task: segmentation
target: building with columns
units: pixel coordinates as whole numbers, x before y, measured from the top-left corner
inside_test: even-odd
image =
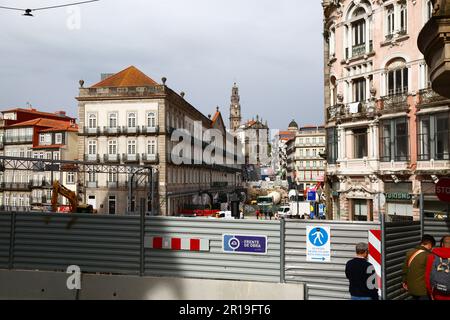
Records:
[[[324,31],[325,114],[327,138],[327,167],[328,207],[335,219],[352,220],[377,220],[380,212],[385,212],[390,219],[419,219],[419,198],[422,192],[425,196],[424,211],[431,214],[446,210],[434,195],[434,183],[450,169],[449,156],[449,101],[433,92],[430,87],[428,71],[424,58],[416,46],[419,32],[431,16],[432,4],[429,0],[408,1],[324,0],[323,4],[325,20]],[[377,212],[376,194],[385,194],[386,204]]]
[[[178,164],[174,159],[173,152],[180,140],[173,140],[172,134],[180,128],[192,136],[187,139],[191,155],[195,154],[198,145],[202,154],[205,146],[203,136],[207,129],[218,129],[223,136],[225,147],[226,127],[218,108],[212,118],[204,115],[187,101],[184,93],[176,93],[166,85],[166,78],[162,79],[161,85],[133,66],[118,73],[105,75],[100,82],[89,87],[84,87],[84,81],[80,82],[81,86],[78,97],[80,122],[78,156],[88,162],[101,163],[113,166],[119,163],[153,167],[159,170],[155,185],[158,195],[153,204],[149,201],[147,180],[134,187],[131,197],[129,195],[129,176],[91,172],[81,178],[85,191],[86,202],[93,205],[100,214],[135,214],[143,211],[160,215],[176,215],[187,206],[191,205],[199,198],[208,198],[212,202],[221,196],[232,194],[241,187],[242,168],[234,162],[210,163],[203,160],[198,164],[187,156],[188,163]],[[237,152],[218,147],[214,153],[229,158]],[[200,123],[201,137],[193,134]],[[231,144],[236,149],[235,138]]]

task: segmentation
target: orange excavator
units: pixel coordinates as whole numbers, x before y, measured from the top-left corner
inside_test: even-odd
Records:
[[[63,197],[67,198],[70,204],[72,213],[93,213],[94,211],[92,205],[83,204],[79,204],[76,193],[70,190],[64,186],[59,183],[59,181],[54,181],[53,183],[52,202],[51,200],[52,208],[52,212],[57,212],[58,206],[58,195],[62,195]]]

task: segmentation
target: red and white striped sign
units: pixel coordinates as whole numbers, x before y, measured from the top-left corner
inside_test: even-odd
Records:
[[[368,261],[374,266],[377,276],[378,288],[382,289],[382,283],[381,279],[382,275],[382,258],[381,251],[382,253],[381,240],[381,230],[369,230],[369,256]]]
[[[176,237],[147,237],[145,240],[145,247],[152,249],[174,250],[189,251],[209,251],[209,240],[205,239],[186,238]]]

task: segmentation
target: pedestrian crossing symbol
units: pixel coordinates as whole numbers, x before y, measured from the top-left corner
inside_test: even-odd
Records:
[[[330,262],[331,260],[330,230],[330,227],[314,226],[308,226],[306,235],[307,249],[307,261],[312,262]]]

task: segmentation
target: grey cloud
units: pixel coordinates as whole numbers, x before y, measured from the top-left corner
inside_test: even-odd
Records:
[[[34,18],[21,17],[18,12],[0,11],[0,25],[3,31],[0,35],[0,106],[4,108],[12,106],[24,106],[27,101],[40,108],[51,111],[66,108],[72,116],[77,114],[76,94],[79,80],[84,79],[88,85],[98,82],[101,72],[116,72],[130,65],[135,65],[158,82],[165,75],[171,88],[177,91],[185,91],[190,102],[205,114],[212,113],[216,105],[220,105],[227,118],[232,82],[237,81],[240,86],[244,118],[250,118],[258,113],[274,128],[285,128],[293,117],[301,124],[323,123],[322,26],[321,6],[319,1],[280,0],[275,2],[266,0],[103,0],[98,3],[82,6],[82,23],[80,31],[71,31],[66,28],[67,13],[65,9],[37,12]],[[23,6],[32,6],[35,1],[20,1]],[[42,1],[44,5],[59,3],[55,0]],[[1,5],[16,5],[16,1],[5,1]]]

